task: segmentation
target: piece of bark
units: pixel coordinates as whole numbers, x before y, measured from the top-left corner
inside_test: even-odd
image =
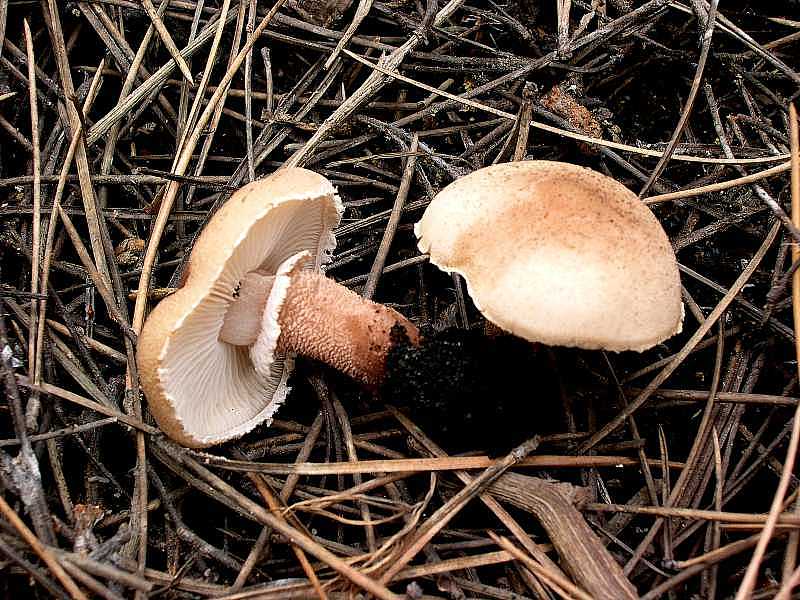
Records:
[[[288,0],[287,3],[290,8],[296,12],[304,19],[316,25],[327,27],[332,23],[340,18],[349,8],[352,2],[351,0]]]
[[[560,483],[514,473],[506,473],[489,487],[488,491],[500,500],[533,514],[548,534],[566,570],[578,586],[598,600],[633,600],[639,597],[636,590],[624,574],[620,566],[586,522],[574,505],[582,501],[586,490],[566,483]]]
[[[551,88],[549,92],[542,97],[540,101],[542,106],[568,121],[578,131],[595,138],[602,138],[602,127],[595,116],[572,95],[561,86],[556,85]],[[581,143],[580,148],[586,153],[592,153],[597,152],[587,144]]]

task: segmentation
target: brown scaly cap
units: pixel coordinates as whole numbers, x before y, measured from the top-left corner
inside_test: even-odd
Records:
[[[325,177],[303,169],[284,169],[239,189],[212,218],[199,237],[190,256],[188,275],[182,288],[158,304],[148,318],[139,337],[137,355],[140,379],[151,410],[159,425],[169,436],[188,446],[205,447],[238,437],[270,418],[288,393],[287,380],[293,364],[291,357],[275,356],[267,373],[257,373],[247,349],[219,342],[218,336],[226,310],[235,297],[239,281],[252,270],[272,275],[290,257],[307,250],[312,259],[306,267],[317,270],[328,261],[335,242],[331,230],[339,223],[342,207],[333,187]]]
[[[437,195],[415,227],[421,253],[429,253],[431,262],[445,271],[459,273],[465,277],[471,297],[487,319],[519,337],[548,344],[617,351],[646,349],[681,331],[683,312],[679,274],[675,257],[666,234],[653,214],[631,191],[609,177],[583,167],[552,161],[529,161],[488,166],[450,184]]]

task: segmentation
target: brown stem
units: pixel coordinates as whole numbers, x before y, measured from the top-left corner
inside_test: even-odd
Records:
[[[392,330],[397,324],[403,328],[411,343],[417,344],[419,340],[418,330],[410,321],[391,308],[366,300],[345,287],[319,273],[300,272],[293,275],[278,317],[280,332],[277,348],[282,351],[290,351],[325,363],[369,386],[377,386],[382,382],[385,372],[386,358],[393,344]],[[237,292],[238,297],[228,309],[219,340],[236,345],[252,345],[258,336],[267,299],[275,278],[251,273],[243,279]]]

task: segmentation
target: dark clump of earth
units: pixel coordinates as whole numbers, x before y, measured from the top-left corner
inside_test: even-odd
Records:
[[[456,452],[481,448],[490,452],[503,453],[535,434],[540,434],[555,430],[562,425],[558,410],[558,387],[545,351],[533,344],[510,335],[486,336],[482,331],[451,328],[440,332],[426,331],[419,347],[409,342],[401,328],[393,333],[393,348],[387,358],[387,375],[381,392],[384,402],[406,409],[423,430],[437,433],[437,441],[441,441],[449,451]]]

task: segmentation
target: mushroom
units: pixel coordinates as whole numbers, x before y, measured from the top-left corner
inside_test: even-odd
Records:
[[[141,382],[151,411],[163,432],[188,447],[206,447],[239,437],[263,422],[269,421],[289,392],[287,383],[296,353],[330,364],[371,387],[380,384],[386,358],[396,334],[404,334],[415,344],[418,338],[417,328],[395,310],[367,301],[320,273],[336,243],[332,231],[339,222],[343,206],[328,179],[305,169],[287,168],[239,189],[209,221],[192,250],[183,287],[157,305],[147,319],[138,340],[137,357]]]
[[[528,161],[489,166],[457,180],[439,192],[415,227],[420,252],[429,254],[431,262],[443,270],[462,274],[474,303],[490,322],[517,336],[546,344],[615,351],[645,350],[681,331],[683,314],[679,273],[673,250],[658,220],[636,195],[615,180],[587,168],[554,161]]]

